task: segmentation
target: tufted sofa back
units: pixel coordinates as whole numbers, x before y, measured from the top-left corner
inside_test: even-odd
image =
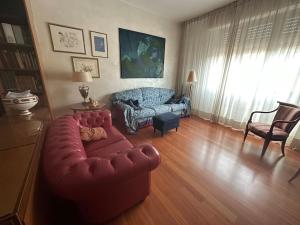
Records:
[[[111,115],[110,111],[102,111],[100,112],[92,112],[75,114],[74,116],[64,116],[53,121],[48,130],[45,141],[42,160],[43,170],[45,178],[54,193],[64,198],[80,203],[84,201],[93,201],[96,196],[104,195],[109,189],[118,187],[117,183],[129,180],[137,175],[147,173],[157,167],[160,161],[159,154],[153,146],[149,145],[142,145],[131,148],[126,145],[120,145],[118,151],[115,152],[116,148],[112,147],[111,151],[107,150],[107,154],[103,155],[91,156],[87,155],[81,140],[78,124],[92,127],[101,126],[107,129],[112,128]]]
[[[100,127],[100,126],[106,129],[108,129],[112,127],[111,113],[107,110],[103,111],[87,112],[82,113],[78,113],[73,116],[75,120],[79,122],[80,125],[87,127]]]
[[[44,147],[43,156],[43,168],[46,179],[55,190],[54,191],[66,197],[72,198],[73,193],[81,192],[75,189],[81,188],[80,187],[77,182],[82,182],[92,179],[91,172],[95,164],[101,159],[92,158],[88,158],[80,137],[80,131],[78,126],[78,122],[82,125],[92,127],[102,126],[106,129],[109,129],[112,125],[110,111],[102,111],[100,112],[94,112],[80,113],[73,116],[64,116],[53,121],[47,132],[47,136]],[[72,186],[72,190],[70,190],[70,186]]]
[[[65,191],[62,185],[55,185],[57,184],[61,184],[62,182],[69,173],[72,167],[79,163],[78,162],[86,160],[87,156],[84,147],[80,138],[80,134],[77,122],[72,116],[64,116],[53,121],[47,132],[47,137],[44,145],[43,158],[43,167],[46,179],[51,185],[57,189],[54,191],[60,193]]]

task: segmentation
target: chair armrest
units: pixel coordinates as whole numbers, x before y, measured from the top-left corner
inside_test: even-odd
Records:
[[[256,111],[252,112],[248,121],[248,123],[252,122],[252,118],[254,114],[261,113],[272,113],[278,110],[278,106],[276,109],[269,111]]]
[[[272,133],[273,131],[274,126],[278,123],[287,123],[291,124],[296,123],[300,120],[300,117],[296,119],[291,121],[281,120],[277,120],[273,122],[270,128],[269,132]]]

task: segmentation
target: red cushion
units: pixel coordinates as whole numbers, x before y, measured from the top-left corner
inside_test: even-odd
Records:
[[[126,138],[114,127],[109,128],[111,129],[106,129],[107,137],[108,138],[98,141],[88,142],[84,143],[84,147],[86,152],[88,153],[98,149],[112,144],[121,140],[126,140]]]
[[[266,124],[262,123],[250,123],[248,126],[250,131],[251,131],[262,137],[266,137],[266,136],[270,129],[271,125]],[[274,127],[273,130],[272,136],[274,139],[278,139],[285,138],[288,136],[288,133],[281,129],[277,127]]]
[[[128,140],[124,139],[125,140],[120,140],[109,145],[101,147],[102,148],[93,149],[93,151],[88,151],[87,154],[88,157],[96,157],[110,159],[119,154],[123,152],[133,148],[133,146]]]

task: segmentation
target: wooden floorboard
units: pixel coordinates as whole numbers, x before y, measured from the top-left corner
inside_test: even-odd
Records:
[[[136,145],[146,143],[153,144],[158,150],[161,156],[161,164],[152,174],[151,193],[144,201],[128,210],[110,222],[109,225],[175,225],[179,224],[208,225],[300,225],[300,177],[296,178],[291,185],[287,182],[300,166],[300,154],[290,150],[286,150],[286,157],[281,157],[280,145],[271,143],[262,161],[260,157],[260,151],[262,147],[262,140],[249,135],[244,145],[242,141],[243,133],[226,128],[220,125],[214,124],[196,117],[181,119],[179,132],[171,131],[161,137],[159,131],[154,135],[152,127],[144,128],[135,135],[126,135],[131,142]],[[70,211],[72,205],[65,205],[53,197],[49,197],[46,204],[47,208],[45,211],[49,220],[44,220],[43,225],[83,225],[78,216],[75,209]]]
[[[182,119],[178,132],[172,131],[161,137],[158,131],[154,136],[152,127],[141,129],[137,135],[126,135],[133,144],[149,143],[154,145],[160,153],[162,161],[160,166],[152,174],[152,184],[150,196],[142,203],[125,212],[119,217],[110,222],[111,225],[169,224],[207,224],[211,225],[220,224],[254,225],[267,224],[273,225],[286,224],[296,225],[300,223],[300,177],[291,184],[287,182],[300,165],[300,154],[286,149],[286,157],[281,157],[280,146],[275,143],[271,144],[262,161],[259,157],[263,141],[250,135],[244,145],[242,142],[243,134],[225,127],[205,121],[196,117]]]

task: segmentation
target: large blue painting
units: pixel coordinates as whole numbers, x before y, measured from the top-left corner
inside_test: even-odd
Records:
[[[164,71],[164,65],[165,43],[165,38],[155,36],[146,34],[123,29],[119,28],[120,55],[121,67],[121,78],[162,78]]]

